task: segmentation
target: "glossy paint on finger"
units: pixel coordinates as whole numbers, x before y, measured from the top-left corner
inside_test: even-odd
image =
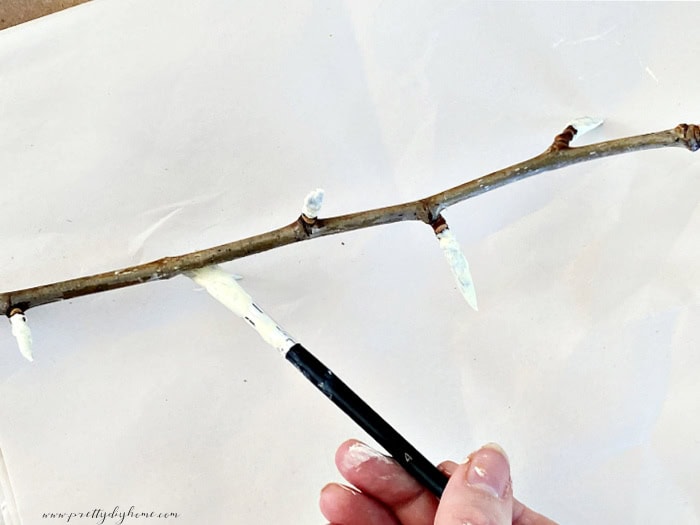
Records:
[[[349,469],[357,468],[364,463],[372,459],[376,459],[384,463],[390,464],[393,461],[388,457],[360,442],[356,442],[349,447],[343,457],[342,462],[344,468]]]

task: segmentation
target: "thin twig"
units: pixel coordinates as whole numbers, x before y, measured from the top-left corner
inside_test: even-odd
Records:
[[[545,152],[530,159],[422,199],[401,204],[322,219],[312,219],[302,216],[289,225],[264,233],[218,246],[178,256],[164,258],[147,263],[113,271],[0,294],[0,312],[7,316],[15,309],[23,311],[44,304],[157,280],[168,279],[191,270],[233,260],[296,242],[369,227],[403,221],[418,220],[430,225],[438,219],[442,210],[465,200],[536,174],[591,160],[619,154],[643,150],[670,147],[684,147],[694,152],[700,148],[700,126],[681,124],[673,129],[572,148],[568,146],[576,130],[570,127],[556,137],[553,143]]]

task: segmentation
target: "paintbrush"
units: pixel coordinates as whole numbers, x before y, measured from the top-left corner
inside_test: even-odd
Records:
[[[351,418],[374,439],[413,477],[438,498],[442,495],[448,478],[430,462],[398,432],[327,367],[283,329],[254,302],[251,297],[236,281],[235,277],[215,266],[190,271],[187,275],[191,278],[211,295],[244,320],[260,334],[263,339],[275,348],[330,400]]]

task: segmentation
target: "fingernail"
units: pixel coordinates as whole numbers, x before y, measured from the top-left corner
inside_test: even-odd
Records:
[[[322,495],[326,493],[335,492],[337,493],[338,491],[343,492],[351,493],[354,497],[358,493],[351,488],[344,485],[337,483],[332,482],[325,485],[321,490]]]
[[[506,454],[500,446],[494,443],[489,443],[477,451],[470,455],[469,464],[469,468],[467,472],[467,481],[471,486],[479,488],[498,498],[503,498],[510,482],[510,473],[509,462]]]

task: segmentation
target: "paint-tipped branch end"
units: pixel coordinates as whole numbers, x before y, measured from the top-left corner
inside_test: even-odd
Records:
[[[683,123],[678,125],[674,130],[677,136],[677,141],[683,143],[691,152],[697,151],[700,147],[700,126],[693,124],[687,124]]]

